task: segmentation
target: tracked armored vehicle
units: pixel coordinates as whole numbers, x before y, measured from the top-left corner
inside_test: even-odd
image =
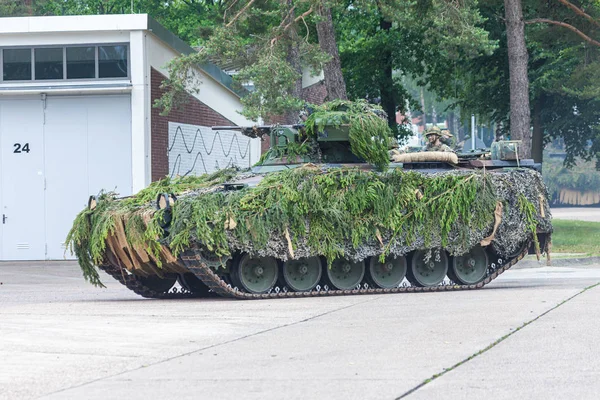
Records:
[[[101,285],[96,266],[142,297],[167,298],[219,296],[248,299],[480,289],[529,253],[547,252],[552,228],[546,189],[539,173],[540,165],[518,157],[516,143],[495,143],[491,153],[388,153],[389,131],[380,111],[361,103],[334,103],[315,110],[302,125],[239,128],[218,126],[213,129],[237,129],[249,137],[270,138],[270,149],[254,167],[247,170],[227,169],[198,177],[180,177],[156,182],[135,196],[123,199],[111,192],[90,197],[89,207],[78,215],[67,240],[78,259],[86,279],[96,285]]]

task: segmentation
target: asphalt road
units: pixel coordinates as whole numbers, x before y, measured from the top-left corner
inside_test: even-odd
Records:
[[[586,208],[554,208],[551,210],[553,218],[558,219],[575,220],[579,220],[593,222],[600,222],[600,208],[594,208],[588,207]]]
[[[97,289],[84,282],[75,263],[0,263],[0,399],[159,399],[396,399],[404,396],[409,399],[537,399],[600,399],[600,360],[598,348],[600,285],[600,265],[577,268],[541,268],[510,270],[483,290],[461,292],[250,301],[214,299],[165,301],[141,299],[104,275],[108,289]]]

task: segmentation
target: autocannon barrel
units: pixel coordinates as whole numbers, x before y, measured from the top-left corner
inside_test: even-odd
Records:
[[[210,129],[215,130],[254,130],[252,129],[259,130],[269,130],[275,127],[298,129],[299,129],[305,126],[302,124],[295,124],[293,125],[267,125],[247,127],[241,126],[214,126]]]

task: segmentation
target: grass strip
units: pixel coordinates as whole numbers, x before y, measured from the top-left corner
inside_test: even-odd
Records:
[[[554,230],[552,237],[552,253],[584,253],[588,255],[593,255],[600,254],[600,222],[592,222],[572,220],[561,220],[553,219],[552,223]]]

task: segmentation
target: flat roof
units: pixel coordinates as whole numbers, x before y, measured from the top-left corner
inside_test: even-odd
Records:
[[[111,14],[109,15],[84,15],[62,16],[43,16],[21,17],[5,17],[0,19],[0,34],[65,32],[66,33],[71,32],[109,31],[117,31],[148,30],[148,14]]]
[[[55,16],[9,17],[0,18],[0,34],[57,33],[124,31],[148,30],[166,44],[181,54],[190,54],[196,51],[192,47],[161,25],[147,14],[109,14],[107,15],[89,15]],[[216,65],[209,62],[198,65],[203,71],[219,83],[240,97],[246,93],[244,89],[233,89],[233,79]]]

